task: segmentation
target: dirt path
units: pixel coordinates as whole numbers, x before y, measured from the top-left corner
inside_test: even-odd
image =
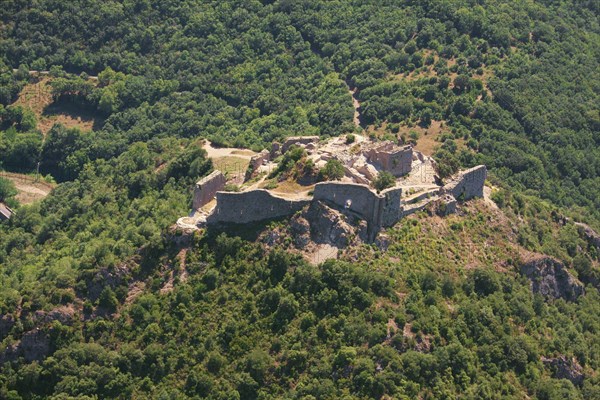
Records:
[[[485,186],[484,187],[483,191],[484,199],[485,203],[493,209],[499,209],[498,205],[491,199],[492,189],[491,187]]]
[[[43,181],[37,180],[33,177],[27,175],[5,172],[0,172],[0,176],[13,182],[18,192],[15,199],[22,204],[30,204],[46,197],[56,185],[54,185]]]
[[[355,126],[360,127],[361,126],[360,115],[360,109],[361,105],[357,98],[355,97],[357,90],[357,88],[352,89],[348,88],[350,95],[351,95],[354,108],[354,111],[353,122]]]
[[[256,155],[256,153],[252,151],[247,149],[235,148],[225,148],[215,147],[207,140],[203,146],[203,150],[207,151],[208,157],[213,159],[227,157],[232,157],[232,156],[244,159],[250,160],[252,156]]]

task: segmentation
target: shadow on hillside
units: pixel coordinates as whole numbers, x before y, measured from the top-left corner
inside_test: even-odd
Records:
[[[86,109],[74,103],[60,101],[58,102],[54,102],[50,104],[43,109],[42,116],[49,118],[57,117],[57,122],[65,122],[60,120],[63,119],[71,120],[75,122],[80,122],[82,126],[94,130],[98,130],[102,128],[105,121],[103,117],[91,110]]]

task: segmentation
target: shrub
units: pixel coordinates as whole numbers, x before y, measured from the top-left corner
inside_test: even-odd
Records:
[[[381,171],[378,176],[373,182],[373,187],[379,192],[387,188],[391,187],[395,185],[396,179],[392,174],[386,171]]]
[[[345,174],[344,168],[342,164],[339,160],[335,159],[331,159],[327,161],[325,166],[320,170],[319,175],[320,180],[338,180],[342,178]]]

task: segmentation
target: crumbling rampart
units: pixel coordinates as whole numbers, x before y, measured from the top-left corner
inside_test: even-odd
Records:
[[[380,197],[366,185],[352,183],[330,182],[323,182],[316,185],[314,191],[314,200],[320,200],[335,205],[339,208],[349,210],[357,214],[362,218],[368,221],[372,220],[375,212],[375,207]]]
[[[208,216],[206,220],[208,224],[226,223],[234,223],[241,224],[277,218],[293,214],[294,213],[310,203],[310,199],[306,199],[292,200],[279,197],[264,189],[257,189],[244,192],[217,192],[217,205],[213,212]]]
[[[224,188],[226,184],[226,178],[220,171],[216,170],[209,175],[203,178],[197,182],[194,189],[193,202],[193,209],[196,210],[202,207],[211,201],[215,197],[216,193]]]
[[[293,145],[307,145],[311,143],[316,143],[320,140],[319,136],[296,136],[292,137],[288,137],[281,146],[281,154],[285,153]]]
[[[289,195],[276,194],[264,189],[251,189],[272,184],[263,177],[256,182],[248,181],[244,192],[222,192],[226,182],[224,175],[217,171],[197,183],[195,188],[192,215],[177,222],[185,229],[202,226],[206,224],[233,223],[241,224],[290,216],[313,202],[322,202],[351,218],[360,219],[368,241],[374,241],[377,234],[382,228],[392,226],[408,215],[424,209],[443,215],[455,211],[456,201],[466,200],[483,195],[483,187],[487,174],[485,166],[480,166],[461,172],[449,180],[445,186],[441,186],[435,175],[435,164],[432,159],[416,151],[410,146],[400,146],[393,142],[370,142],[359,136],[356,143],[350,144],[343,136],[321,143],[317,136],[288,137],[283,144],[273,143],[271,152],[264,151],[251,157],[246,177],[247,181],[258,172],[268,170],[276,166],[275,157],[287,151],[294,143],[304,148],[306,158],[313,162],[314,172],[325,167],[330,159],[337,159],[342,164],[345,173],[340,182],[322,182],[315,185],[312,198],[304,197],[299,193],[289,193],[291,185],[281,191]],[[396,176],[394,186],[379,193],[370,186],[382,171],[387,171]],[[211,211],[207,205],[216,196],[216,207]],[[403,191],[409,191],[409,196],[403,197]],[[414,190],[419,191],[411,196]]]
[[[379,166],[382,169],[389,172],[397,177],[408,174],[411,170],[413,154],[412,146],[411,145],[400,147],[391,142],[387,142],[377,147],[374,147],[365,152],[367,159],[372,163]]]
[[[403,217],[402,202],[401,198],[402,196],[402,187],[395,187],[393,188],[387,189],[381,192],[382,197],[379,202],[380,212],[380,218],[378,222],[378,227],[389,227],[394,225]]]
[[[248,168],[246,172],[245,180],[250,179],[260,167],[270,160],[270,152],[266,149],[251,157]]]
[[[443,187],[443,192],[453,195],[458,200],[468,200],[474,197],[483,197],[483,191],[484,183],[487,177],[487,170],[484,165],[480,165],[459,173],[455,178]]]
[[[374,238],[375,234],[383,227],[392,226],[402,218],[402,207],[401,203],[402,188],[397,187],[388,189],[378,194],[366,185],[351,183],[329,182],[324,182],[316,185],[314,192],[314,200],[322,201],[352,212],[356,214],[367,221],[368,231],[369,237]]]

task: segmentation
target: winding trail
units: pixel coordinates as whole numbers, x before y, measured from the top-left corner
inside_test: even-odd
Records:
[[[355,126],[360,127],[361,125],[360,116],[360,110],[361,106],[359,101],[358,100],[355,96],[357,91],[357,88],[352,89],[348,88],[349,90],[350,95],[351,95],[354,108],[354,112],[353,121],[355,125]]]
[[[358,99],[356,98],[357,88],[350,88],[350,86],[347,81],[344,81],[349,93],[351,96],[354,109],[353,122],[356,127],[361,127],[361,115],[360,113],[361,105]]]

